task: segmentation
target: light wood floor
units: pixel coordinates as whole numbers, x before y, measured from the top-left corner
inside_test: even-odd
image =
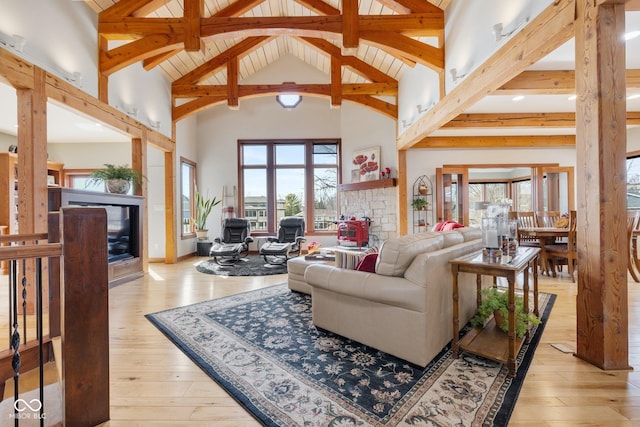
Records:
[[[198,259],[194,258],[174,265],[151,264],[149,275],[110,290],[110,316],[111,420],[102,426],[255,426],[260,425],[212,380],[198,368],[145,318],[145,314],[285,282],[286,275],[259,277],[226,278],[199,273],[193,268]],[[640,318],[640,284],[629,282],[630,362],[635,371],[603,371],[573,356],[551,347],[552,343],[561,343],[575,350],[575,300],[577,285],[571,282],[566,274],[555,279],[540,278],[540,290],[557,294],[557,299],[511,418],[510,426],[640,426],[640,328],[636,326]]]

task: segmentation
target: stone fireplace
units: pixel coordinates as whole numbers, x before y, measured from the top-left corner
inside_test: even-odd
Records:
[[[342,185],[340,190],[340,214],[347,218],[354,216],[358,219],[364,217],[368,217],[371,221],[369,231],[369,246],[379,245],[384,241],[398,236],[398,230],[397,202],[398,192],[394,179],[393,186],[389,186],[374,188],[359,188],[368,186],[361,184],[368,184],[370,183],[350,184]]]

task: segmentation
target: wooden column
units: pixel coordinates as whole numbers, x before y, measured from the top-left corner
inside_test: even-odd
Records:
[[[63,256],[62,260],[63,280],[61,287],[62,303],[62,373],[63,417],[66,426],[94,426],[109,420],[109,313],[107,251],[107,219],[105,209],[92,207],[62,207],[62,226]]]
[[[166,151],[164,155],[165,181],[164,180],[165,192],[165,228],[166,232],[165,249],[165,263],[172,264],[177,262],[177,247],[176,234],[180,232],[176,227],[176,220],[175,196],[176,192],[175,163],[175,151]]]
[[[18,106],[18,130],[17,134],[18,152],[18,228],[20,234],[47,233],[47,173],[47,99],[45,91],[46,74],[44,70],[37,67],[34,71],[32,88],[16,88]],[[26,278],[27,282],[26,289],[28,295],[26,312],[33,315],[35,307],[35,263],[27,260]],[[48,302],[47,265],[43,264],[43,275],[45,282],[43,289],[43,311],[48,311]]]
[[[139,242],[139,254],[142,261],[142,269],[145,273],[148,272],[148,245],[146,244],[148,240],[148,184],[147,180],[143,178],[139,186],[136,187],[135,194],[144,197],[142,204],[142,216],[143,220],[141,225],[143,238]],[[143,132],[145,139],[137,138],[132,138],[131,142],[132,146],[132,167],[140,173],[143,177],[147,176],[147,152],[148,146],[146,142],[146,132]]]
[[[626,226],[626,176],[625,169],[626,147],[625,50],[623,38],[625,26],[624,5],[611,2],[577,1],[576,42],[576,73],[577,107],[576,113],[577,185],[578,288],[577,301],[577,345],[576,356],[603,369],[628,369],[627,251]]]
[[[408,199],[407,166],[407,150],[398,150],[398,167],[397,171],[398,193],[398,235],[406,235],[408,232],[408,214],[407,207]]]

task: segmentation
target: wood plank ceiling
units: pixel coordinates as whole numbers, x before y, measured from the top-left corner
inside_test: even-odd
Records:
[[[101,43],[100,72],[107,76],[135,62],[141,61],[146,70],[159,66],[172,82],[173,100],[184,98],[187,102],[174,106],[173,119],[177,120],[225,101],[232,108],[238,108],[238,97],[271,95],[280,91],[292,91],[331,98],[331,106],[339,106],[344,99],[359,103],[397,119],[397,81],[406,67],[420,63],[441,74],[444,67],[444,11],[450,0],[239,0],[204,0],[204,10],[199,10],[201,0],[86,0],[99,15],[98,34],[110,43]],[[293,55],[329,76],[329,82],[315,85],[242,85],[242,81],[286,55]],[[122,39],[128,43],[111,43]]]
[[[199,10],[201,0],[85,0],[99,15],[98,34],[106,40],[125,40],[118,43],[101,43],[100,72],[105,77],[139,60],[147,70],[159,66],[172,83],[173,119],[177,120],[223,102],[231,108],[239,108],[239,98],[272,95],[285,91],[329,98],[332,106],[338,106],[345,100],[356,102],[398,120],[397,82],[407,68],[419,63],[439,74],[442,93],[444,86],[444,10],[452,0],[204,0],[203,10]],[[535,130],[557,128],[555,145],[572,145],[572,138],[567,138],[567,128],[575,128],[574,115],[561,112],[506,114],[494,111],[490,114],[470,114],[457,98],[447,102],[458,91],[469,99],[469,89],[477,86],[484,72],[476,70],[398,138],[398,148],[441,146],[457,147],[468,145],[468,138],[456,138],[451,131],[462,137],[470,131],[481,135],[500,128],[494,139],[485,137],[485,146],[505,146],[505,132],[523,136],[522,130],[532,137],[522,143],[526,145],[549,144],[549,133],[534,138]],[[509,76],[503,84],[483,93],[486,99],[513,94],[546,95],[574,93],[575,87],[574,71],[537,68]],[[313,84],[246,85],[241,82],[286,55],[293,55],[327,75],[326,81]],[[573,37],[571,15],[562,33],[535,34],[547,46],[558,46]],[[531,22],[503,46],[503,50],[529,42]],[[549,20],[559,20],[554,9],[572,9],[572,0],[555,1],[548,9]],[[640,71],[637,66],[627,71],[627,88],[640,88]],[[626,4],[627,12],[640,11],[640,0],[629,0]],[[629,113],[627,125],[637,125],[640,119],[637,113]],[[500,69],[515,70],[515,66]]]

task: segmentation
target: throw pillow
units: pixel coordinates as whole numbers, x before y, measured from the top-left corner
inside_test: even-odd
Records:
[[[348,248],[335,250],[335,267],[341,268],[355,270],[358,264],[362,258],[368,254],[378,252],[378,246],[367,248],[367,249],[363,251],[349,250]]]
[[[447,221],[443,226],[441,230],[442,231],[448,231],[453,230],[458,228],[462,228],[465,226],[455,221]]]
[[[364,256],[360,261],[356,267],[356,270],[359,271],[375,273],[375,267],[378,256],[378,253],[371,253]]]

